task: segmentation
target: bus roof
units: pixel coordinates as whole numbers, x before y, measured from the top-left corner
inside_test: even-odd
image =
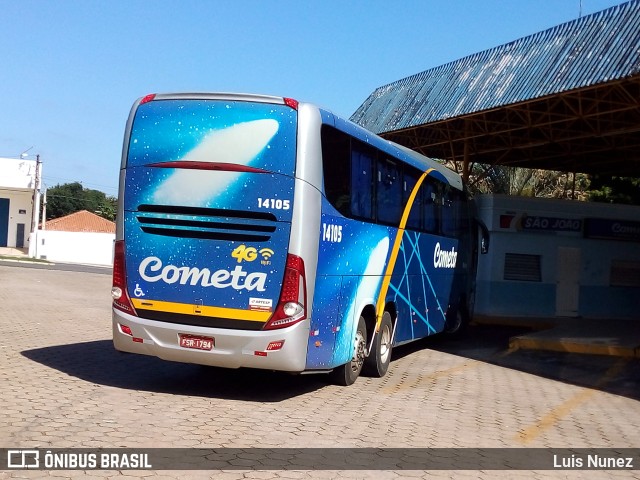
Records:
[[[248,101],[264,103],[285,104],[285,97],[254,94],[219,92],[177,92],[175,93],[163,93],[153,94],[153,100],[227,100],[231,101],[235,100],[240,101]],[[143,98],[148,98],[143,96],[139,101]]]
[[[440,173],[452,187],[463,190],[463,184],[461,176],[435,160],[425,156],[417,152],[406,147],[382,138],[347,119],[340,117],[325,109],[320,109],[324,121],[365,143],[367,143],[395,157],[404,162],[417,168],[422,171],[433,169]]]
[[[462,179],[459,175],[438,162],[406,147],[384,139],[358,125],[327,110],[310,103],[304,103],[319,110],[324,122],[333,126],[356,138],[377,148],[421,170],[425,171],[432,168],[440,173],[450,185],[460,190],[464,189]],[[154,100],[230,100],[280,104],[287,104],[288,99],[284,97],[254,94],[215,92],[183,92],[181,93],[169,93],[152,95]],[[134,107],[138,105],[147,96],[139,99]]]

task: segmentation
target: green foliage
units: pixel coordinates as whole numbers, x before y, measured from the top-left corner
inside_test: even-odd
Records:
[[[81,210],[86,210],[101,216],[109,220],[115,220],[117,208],[117,199],[102,192],[97,190],[83,188],[80,182],[74,182],[55,186],[47,190],[47,220],[62,217]]]
[[[597,202],[613,203],[635,205],[640,205],[640,178],[636,178],[612,176],[605,176],[595,175],[591,177],[591,183],[589,191],[589,200]]]
[[[488,165],[472,163],[470,167],[470,174],[468,184],[470,191],[474,194],[478,193],[482,194],[486,193],[583,200],[619,204],[640,205],[640,178],[597,175],[592,175],[545,170],[536,170],[498,165]],[[461,174],[462,168],[460,162],[445,161],[444,165]]]
[[[489,165],[473,163],[470,168],[470,174],[468,182],[468,187],[473,194],[500,194],[549,198],[558,198],[584,200],[588,198],[587,190],[589,186],[589,179],[587,175],[579,173],[575,174],[564,172],[497,165]],[[461,174],[461,167],[458,163],[447,161],[445,165]]]

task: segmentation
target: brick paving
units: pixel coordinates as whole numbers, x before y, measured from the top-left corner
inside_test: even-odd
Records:
[[[434,342],[396,349],[388,375],[381,379],[362,378],[348,388],[329,385],[322,375],[293,376],[271,372],[220,369],[167,362],[154,358],[116,352],[111,344],[110,275],[0,265],[0,447],[13,448],[144,448],[177,447],[218,448],[388,447],[433,448],[467,447],[496,448],[544,447],[559,448],[640,448],[640,382],[626,377],[628,395],[614,394],[605,387],[638,360],[613,359],[592,384],[583,386],[503,366],[514,353],[504,350],[491,351],[489,362]],[[640,471],[437,471],[301,470],[267,471],[224,470],[220,471],[4,471],[0,471],[0,478],[68,478],[218,478],[222,479],[395,478],[639,478]]]

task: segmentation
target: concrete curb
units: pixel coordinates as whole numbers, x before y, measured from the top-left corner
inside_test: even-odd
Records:
[[[509,344],[510,349],[524,349],[554,351],[595,355],[603,355],[633,358],[640,358],[640,346],[624,346],[601,344],[596,343],[564,338],[536,338],[535,335],[523,335],[510,338]]]

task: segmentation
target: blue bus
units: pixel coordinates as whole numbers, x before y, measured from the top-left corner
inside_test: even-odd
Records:
[[[392,347],[441,332],[459,332],[472,315],[478,247],[488,241],[460,177],[433,160],[385,140],[321,108],[289,98],[232,94],[153,94],[140,99],[133,105],[126,128],[121,166],[113,280],[113,340],[116,350],[160,357],[166,360],[232,368],[246,367],[301,373],[326,372],[338,384],[351,385],[361,373],[381,377],[388,371]]]

